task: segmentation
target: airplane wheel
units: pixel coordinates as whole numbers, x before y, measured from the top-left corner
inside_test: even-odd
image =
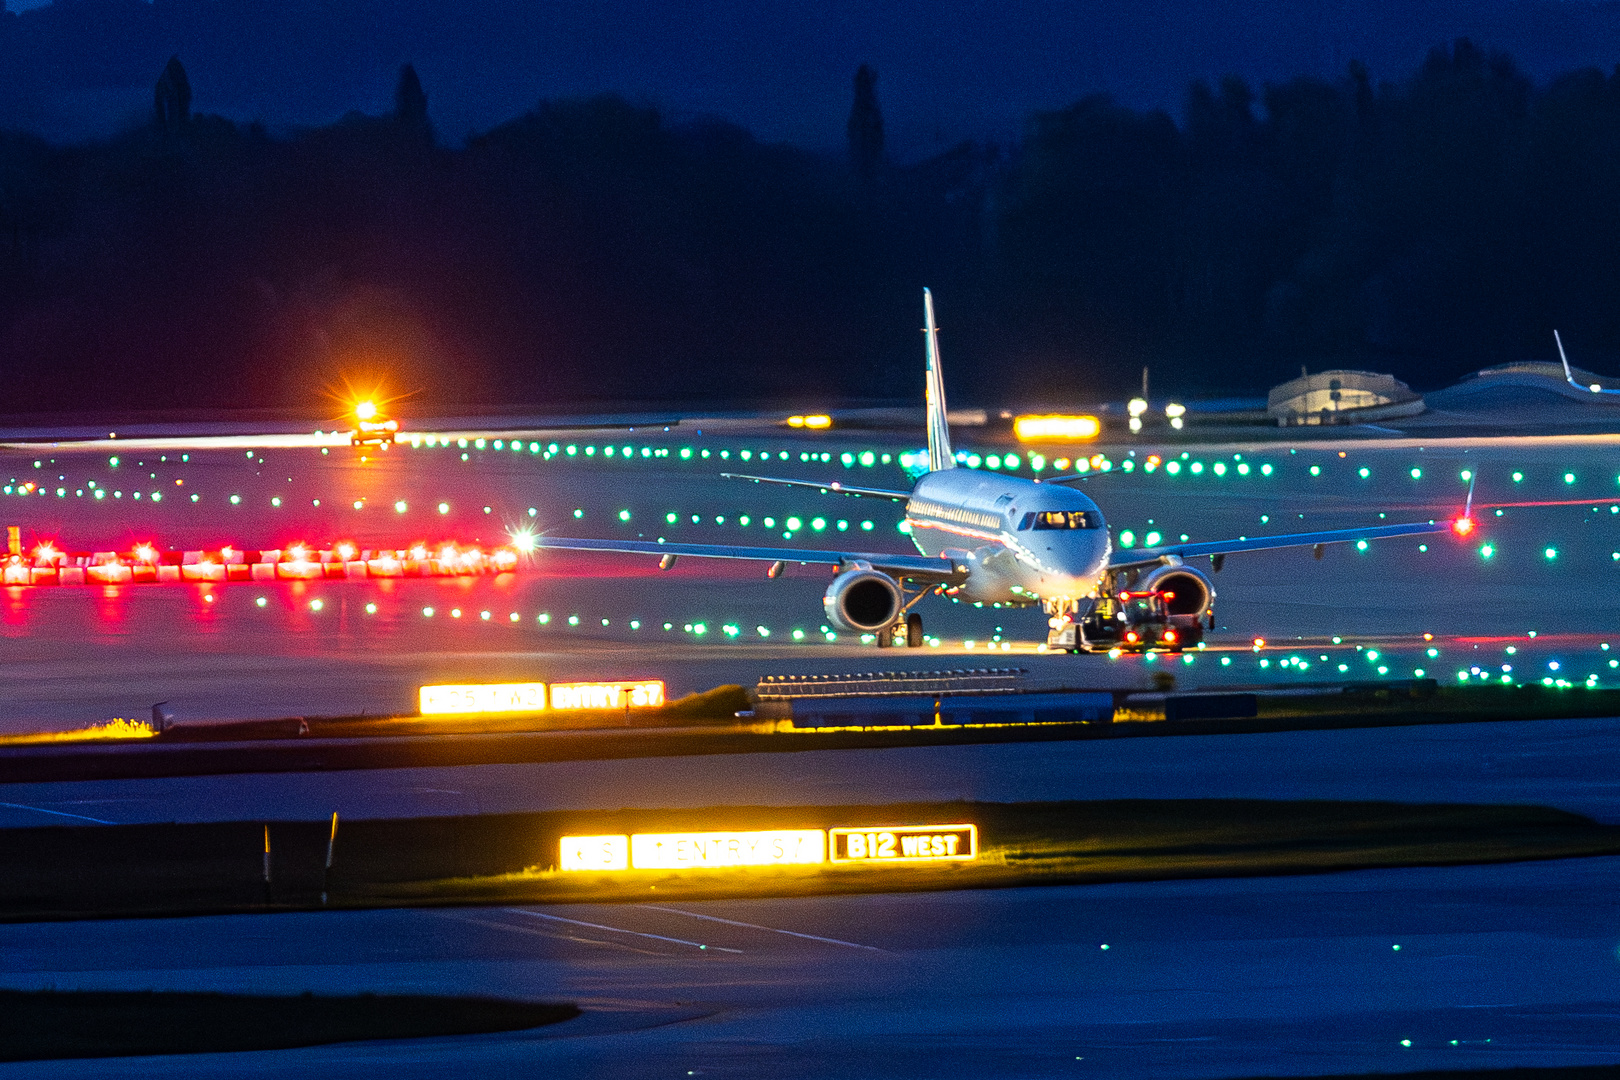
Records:
[[[906,623],[906,643],[908,647],[915,648],[921,647],[924,643],[923,625],[921,616],[917,613],[912,613],[907,616]]]
[[[890,647],[893,642],[894,627],[891,625],[878,631],[876,636],[877,640],[877,646],[881,649]]]

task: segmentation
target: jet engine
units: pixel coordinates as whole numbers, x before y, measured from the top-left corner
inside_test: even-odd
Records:
[[[852,569],[839,574],[831,583],[824,596],[824,608],[829,622],[840,630],[870,633],[879,631],[892,624],[900,610],[902,598],[898,584],[887,575],[870,569]]]
[[[1138,583],[1137,588],[1167,593],[1166,608],[1170,615],[1201,617],[1207,613],[1213,604],[1216,595],[1211,580],[1197,569],[1187,565],[1174,566],[1164,565],[1144,574]]]

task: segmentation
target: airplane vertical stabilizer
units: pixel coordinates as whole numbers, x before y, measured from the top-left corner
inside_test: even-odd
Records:
[[[930,472],[956,467],[949,435],[946,402],[941,369],[931,291],[925,287],[926,382],[927,428]]]

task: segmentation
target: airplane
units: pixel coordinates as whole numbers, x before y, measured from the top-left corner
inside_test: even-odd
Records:
[[[1310,546],[1319,558],[1326,544],[1454,531],[1461,537],[1472,531],[1471,499],[1458,519],[1114,550],[1103,514],[1091,497],[1069,485],[1089,474],[1032,480],[958,467],[951,446],[932,294],[924,288],[925,386],[928,469],[908,491],[861,487],[834,482],[722,473],[721,477],[903,502],[910,535],[920,554],[566,538],[542,535],[532,538],[535,549],[611,552],[657,556],[666,570],[682,557],[754,560],[771,564],[766,575],[776,579],[790,563],[831,566],[836,574],[822,599],[828,622],[841,631],[875,635],[879,646],[924,644],[919,600],[932,593],[967,601],[1019,606],[1041,604],[1049,617],[1048,647],[1068,652],[1178,650],[1201,642],[1205,620],[1212,629],[1215,591],[1211,578],[1189,560],[1207,556],[1215,573],[1229,554]]]

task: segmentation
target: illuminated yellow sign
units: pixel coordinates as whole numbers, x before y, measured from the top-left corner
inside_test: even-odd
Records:
[[[537,683],[520,683],[456,685],[452,684],[422,686],[419,691],[419,710],[422,715],[449,714],[523,713],[542,711],[546,708],[546,684]]]
[[[547,685],[539,682],[489,684],[449,684],[422,686],[419,691],[419,712],[423,715],[446,714],[467,715],[540,712],[549,707],[553,709],[616,709],[658,707],[665,703],[664,685],[660,680],[615,682],[552,684],[548,695]]]
[[[562,837],[559,865],[563,871],[689,870],[822,864],[826,862],[862,864],[943,861],[972,861],[977,855],[977,830],[972,823],[889,827],[846,827],[827,830],[782,830],[667,833]]]
[[[1100,431],[1100,422],[1096,417],[1080,415],[1026,415],[1017,417],[1014,422],[1014,431],[1017,438],[1023,441],[1084,440],[1096,437]]]
[[[826,858],[826,834],[820,830],[768,830],[745,832],[701,832],[633,835],[630,839],[632,866],[636,869],[668,869],[672,870],[823,863]]]
[[[832,422],[831,417],[827,415],[795,415],[789,417],[787,422],[790,427],[799,428],[807,428],[815,430],[823,430],[829,428]]]
[[[629,838],[624,835],[604,835],[602,836],[564,837],[561,844],[560,866],[563,871],[607,871],[629,869]]]
[[[971,824],[858,828],[837,828],[830,830],[831,862],[969,861],[976,856],[976,827]]]
[[[665,703],[664,684],[660,681],[653,681],[552,684],[550,692],[550,703],[552,709],[612,709],[658,707]]]

